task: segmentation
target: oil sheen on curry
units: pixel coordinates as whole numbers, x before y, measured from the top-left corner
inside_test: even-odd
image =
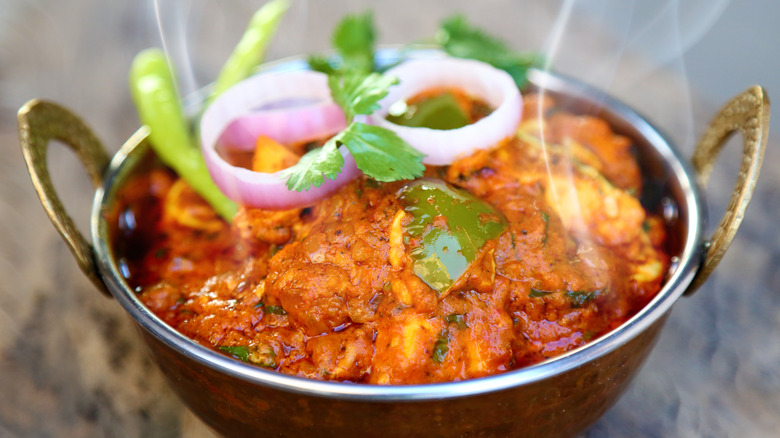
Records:
[[[118,197],[116,244],[124,274],[148,308],[181,333],[224,354],[261,367],[306,378],[379,384],[413,384],[471,379],[528,366],[577,348],[617,327],[646,305],[661,287],[670,260],[664,252],[665,229],[662,220],[644,210],[638,199],[643,183],[630,140],[614,133],[604,120],[560,110],[552,99],[526,94],[518,135],[445,166],[427,166],[424,178],[380,184],[362,175],[311,207],[274,211],[242,207],[229,225],[170,170],[157,166],[130,181]],[[484,105],[447,90],[426,94],[408,102],[406,113],[394,116],[399,123],[426,123],[442,129],[475,121],[491,110]],[[268,173],[294,164],[311,144],[284,145],[261,139],[254,154],[232,154],[232,162]],[[450,111],[453,104],[463,111],[437,120],[437,107]]]

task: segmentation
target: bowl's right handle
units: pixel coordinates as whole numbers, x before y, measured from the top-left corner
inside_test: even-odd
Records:
[[[84,166],[96,188],[102,184],[104,174],[109,162],[109,157],[99,141],[80,119],[66,109],[56,104],[36,99],[25,104],[18,113],[20,141],[24,157],[35,189],[47,214],[75,257],[82,271],[103,294],[111,296],[99,274],[93,247],[82,235],[65,209],[53,186],[48,169],[46,157],[48,146],[51,140],[58,140],[73,149]]]
[[[717,229],[706,243],[706,257],[688,289],[686,294],[692,294],[705,282],[725,254],[739,227],[757,182],[766,147],[769,126],[770,106],[766,92],[761,86],[754,86],[734,98],[722,108],[712,121],[695,149],[692,159],[693,166],[701,185],[706,186],[716,160],[724,145],[731,135],[739,131],[742,135],[744,147],[741,166],[736,185],[728,207]]]

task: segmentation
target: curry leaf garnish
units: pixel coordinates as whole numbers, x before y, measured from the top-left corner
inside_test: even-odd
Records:
[[[456,57],[476,59],[490,64],[509,73],[519,88],[523,87],[527,80],[526,76],[529,68],[542,64],[543,59],[539,53],[518,53],[513,51],[501,40],[470,24],[463,15],[454,15],[442,22],[439,31],[436,36],[437,41],[447,53]]]

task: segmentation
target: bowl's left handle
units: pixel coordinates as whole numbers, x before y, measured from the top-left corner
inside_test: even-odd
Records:
[[[111,296],[97,269],[95,253],[92,246],[77,228],[67,212],[53,186],[49,173],[46,159],[48,146],[51,140],[59,140],[74,151],[85,168],[96,188],[102,184],[104,174],[109,162],[109,157],[100,142],[79,118],[66,109],[56,104],[36,99],[25,104],[18,113],[20,141],[24,157],[35,189],[47,214],[75,257],[82,271],[103,294]]]

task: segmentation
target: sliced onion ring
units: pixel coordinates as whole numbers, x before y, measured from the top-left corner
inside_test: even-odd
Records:
[[[326,76],[316,72],[303,71],[258,75],[240,82],[218,97],[206,110],[201,120],[201,146],[208,170],[215,183],[225,195],[237,202],[252,207],[268,209],[286,209],[307,206],[327,196],[360,174],[353,158],[345,148],[339,149],[344,159],[344,167],[335,180],[326,179],[321,186],[303,192],[289,191],[281,172],[263,173],[231,165],[219,155],[216,148],[220,141],[230,140],[230,146],[245,150],[252,150],[255,144],[252,135],[266,135],[277,141],[284,143],[313,140],[335,134],[346,127],[343,113],[335,115]],[[282,109],[274,107],[285,102],[310,102],[306,105]],[[223,139],[223,133],[228,137]]]
[[[250,151],[255,149],[258,136],[267,136],[282,144],[287,144],[317,140],[331,135],[345,128],[345,118],[343,112],[336,103],[318,102],[307,106],[254,111],[230,122],[221,135],[218,141],[220,145],[233,149]]]
[[[477,150],[491,147],[514,134],[521,118],[522,108],[522,96],[510,75],[485,63],[473,60],[454,58],[411,60],[387,71],[386,75],[398,77],[400,85],[391,88],[387,96],[380,101],[381,108],[372,115],[372,123],[393,130],[411,146],[427,155],[423,160],[424,164],[437,165],[445,165],[469,155]],[[460,90],[469,95],[482,100],[495,109],[491,114],[474,123],[457,129],[441,130],[419,127],[400,126],[386,120],[390,106],[399,101],[407,100],[427,90],[449,88]]]

